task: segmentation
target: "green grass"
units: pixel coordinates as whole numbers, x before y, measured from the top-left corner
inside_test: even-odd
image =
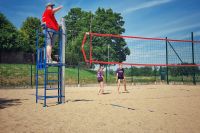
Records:
[[[31,65],[29,64],[0,64],[0,86],[30,86],[31,84]],[[84,84],[92,84],[97,83],[96,75],[96,71],[84,68],[80,68],[79,73],[79,83],[83,85]],[[65,80],[66,84],[78,84],[78,69],[77,67],[75,68],[66,68],[65,71]],[[133,82],[137,83],[138,82],[145,83],[150,83],[155,81],[155,76],[133,76]],[[175,77],[169,76],[169,81],[180,82],[182,82],[182,77],[180,76]],[[109,74],[108,79],[107,78],[108,83],[116,83],[116,80],[114,75],[113,74]],[[44,78],[44,73],[43,71],[39,71],[39,84],[43,84]],[[33,65],[32,68],[32,84],[35,85],[35,65]],[[188,77],[184,76],[183,78],[183,82],[192,83],[192,77],[190,76]],[[50,72],[57,72],[59,68],[53,67],[52,67],[47,70]],[[51,75],[50,74],[49,79],[57,79],[57,75]],[[130,83],[132,82],[132,77],[127,77],[127,82]],[[196,76],[197,82],[200,82],[200,75]],[[157,76],[156,79],[158,81],[160,81],[160,76]],[[106,73],[104,73],[104,77],[106,77]]]
[[[31,71],[30,65],[26,64],[0,64],[0,86],[23,86],[28,84],[29,86],[30,82],[30,69]]]
[[[29,64],[0,64],[0,86],[22,86],[31,85],[31,65]],[[79,72],[79,83],[82,84],[93,83],[97,83],[96,74],[96,72],[91,70],[84,69],[80,69]],[[68,84],[77,84],[78,82],[78,68],[66,68],[65,71],[66,79],[65,77],[65,82]],[[42,84],[44,80],[44,72],[45,71],[41,70],[39,72],[39,84]],[[35,65],[33,65],[32,68],[32,80],[33,86],[35,83]],[[55,67],[51,67],[47,70],[50,72],[57,72],[58,70],[59,69]],[[57,75],[55,75],[51,74],[50,76],[49,74],[49,79],[54,80],[52,79],[57,79]]]
[[[94,71],[82,69],[79,69],[79,76],[80,80],[79,78],[79,83],[82,84],[92,83],[96,82],[96,72]],[[77,84],[78,82],[78,68],[66,68],[65,72],[66,76],[66,79],[65,79],[67,83],[72,84]]]
[[[28,64],[0,64],[0,75],[6,77],[17,77],[30,75],[31,66]]]

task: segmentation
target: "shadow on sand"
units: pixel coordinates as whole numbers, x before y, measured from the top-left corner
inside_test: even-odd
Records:
[[[70,102],[90,102],[95,100],[80,99],[74,99],[76,100],[68,99],[70,100],[66,100],[65,103]],[[47,103],[46,107],[51,107],[61,105],[64,103],[52,102],[51,103]],[[44,105],[44,103],[42,102],[39,103],[42,105]]]
[[[103,92],[102,95],[106,95],[111,94],[110,92]]]
[[[128,107],[123,106],[116,104],[108,104],[114,107],[124,108],[130,110],[136,110],[136,109]]]
[[[90,102],[95,100],[93,100],[81,99],[77,99],[75,100],[69,100],[66,102]]]
[[[20,101],[24,100],[28,100],[26,99],[12,99],[0,98],[0,109],[2,109],[13,106],[21,105],[22,102]]]

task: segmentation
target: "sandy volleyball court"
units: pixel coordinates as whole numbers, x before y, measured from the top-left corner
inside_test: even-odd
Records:
[[[117,94],[116,87],[106,87],[106,94],[101,96],[97,95],[97,88],[93,87],[72,88],[66,88],[66,98],[67,102],[65,104],[57,105],[55,104],[55,100],[48,100],[49,107],[43,108],[42,104],[35,104],[35,89],[0,89],[0,133],[20,132],[53,133],[110,133],[155,133],[159,132],[170,133],[200,133],[200,86],[166,85],[139,85],[137,86],[128,86],[129,93],[125,93]]]

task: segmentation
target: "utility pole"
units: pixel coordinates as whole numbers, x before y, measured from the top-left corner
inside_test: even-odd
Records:
[[[92,16],[92,12],[90,11],[91,18],[90,19],[90,32],[92,32],[92,18],[93,20]]]

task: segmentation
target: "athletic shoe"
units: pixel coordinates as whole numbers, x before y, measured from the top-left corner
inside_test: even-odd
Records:
[[[51,61],[52,64],[57,64],[59,62],[55,61]]]
[[[59,62],[55,61],[51,60],[53,59],[47,59],[47,63],[50,64],[57,64]]]
[[[50,60],[48,59],[46,59],[46,63],[49,64],[50,62]]]

